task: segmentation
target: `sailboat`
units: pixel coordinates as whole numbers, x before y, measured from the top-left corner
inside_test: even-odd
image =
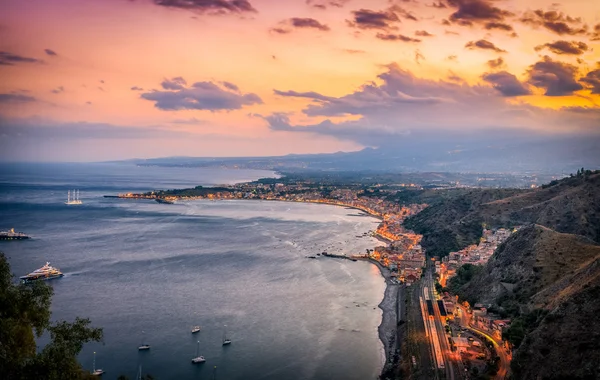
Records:
[[[227,326],[226,325],[224,326],[223,337],[222,344],[223,346],[231,344],[231,339],[227,338],[226,329]]]
[[[96,369],[95,365],[96,359],[96,352],[94,352],[93,366],[93,370],[92,375],[97,376],[101,376],[105,371],[101,369]]]
[[[138,350],[142,351],[143,350],[149,350],[151,346],[148,344],[144,343],[144,337],[142,337],[142,342],[139,347],[138,345]],[[143,332],[142,332],[143,334],[145,333]]]
[[[72,195],[70,190],[68,190],[68,197],[67,202],[64,203],[67,205],[80,205],[83,203],[82,202],[79,197],[79,190],[73,190],[73,191]]]
[[[198,340],[197,344],[196,357],[195,356],[192,360],[192,363],[195,364],[202,363],[206,361],[204,357],[199,355],[199,347],[200,343]]]
[[[192,330],[191,331],[192,334],[199,332],[201,329],[201,327],[199,326],[193,326]]]

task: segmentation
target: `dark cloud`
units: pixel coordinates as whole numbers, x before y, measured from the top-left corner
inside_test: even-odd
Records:
[[[172,8],[184,9],[204,14],[220,15],[225,14],[232,14],[255,13],[258,11],[246,0],[154,0],[154,4],[161,6]]]
[[[230,90],[237,92],[239,92],[239,87],[236,85],[230,82],[225,81],[221,83],[223,84],[223,86]]]
[[[499,57],[499,58],[493,60],[489,60],[487,63],[488,66],[492,69],[502,68],[505,64],[503,58]]]
[[[379,39],[386,41],[392,41],[413,42],[421,42],[421,40],[419,39],[415,39],[404,35],[398,34],[391,34],[377,33],[376,37]]]
[[[421,37],[430,37],[435,36],[424,30],[420,30],[415,32],[415,35]]]
[[[270,31],[275,33],[282,34],[287,34],[292,32],[292,28],[312,29],[316,29],[322,31],[329,31],[330,29],[328,25],[322,24],[317,20],[312,18],[291,18],[279,22],[279,26],[270,29]]]
[[[579,80],[589,86],[591,89],[591,93],[594,94],[600,94],[600,69],[592,71],[591,71],[587,73],[587,75]]]
[[[38,100],[37,99],[31,96],[21,94],[13,93],[2,93],[4,94],[0,94],[0,104],[4,104],[25,103],[30,103],[35,102]]]
[[[345,6],[350,0],[332,0],[328,1],[320,0],[306,0],[306,4],[315,8],[323,10],[327,9],[328,6],[339,8],[341,8]]]
[[[456,10],[450,17],[450,21],[451,21],[460,25],[472,25],[473,23],[490,22],[499,22],[504,20],[505,18],[513,16],[514,14],[510,12],[494,6],[490,0],[447,0],[448,5],[456,9]]]
[[[477,49],[492,50],[500,53],[502,52],[506,52],[506,51],[497,47],[492,43],[486,40],[480,40],[476,41],[471,41],[466,44],[465,47],[469,49]]]
[[[321,24],[318,20],[311,18],[292,18],[288,20],[289,24],[297,28],[312,28],[317,29],[323,31],[329,31],[330,29],[327,25]]]
[[[403,18],[408,20],[417,21],[418,21],[418,18],[409,11],[396,4],[394,4],[387,10],[389,10],[398,14]]]
[[[506,31],[512,31],[514,30],[512,26],[508,24],[500,22],[489,22],[484,25],[484,29],[491,30],[496,29]]]
[[[359,9],[361,10],[352,11],[353,20],[347,20],[347,22],[350,26],[362,29],[383,29],[381,30],[397,29],[396,24],[401,22],[399,17],[393,10],[389,9],[381,11],[376,11],[365,9]]]
[[[513,75],[505,71],[498,72],[490,73],[485,73],[481,78],[490,84],[505,97],[510,97],[527,95],[531,94],[530,90]]]
[[[446,57],[446,60],[456,62],[458,58],[457,55],[448,55],[450,56]]]
[[[65,91],[63,86],[60,86],[50,91],[53,92],[51,93],[57,94],[61,93]]]
[[[442,1],[438,1],[436,2],[432,2],[430,6],[435,8],[442,9],[447,8],[446,3],[445,5]]]
[[[529,83],[537,87],[546,89],[545,95],[550,96],[563,96],[570,95],[574,92],[583,89],[583,86],[577,82],[575,78],[577,74],[578,70],[576,66],[562,62],[554,61],[546,55],[543,60],[531,65],[528,71],[529,77]]]
[[[52,56],[57,56],[58,54],[54,51],[50,49],[44,49],[44,51],[47,55]]]
[[[583,42],[573,41],[558,40],[558,41],[537,46],[535,49],[537,51],[547,48],[556,54],[579,55],[585,53],[588,49],[588,45]]]
[[[167,91],[155,90],[141,94],[140,98],[155,102],[154,106],[162,110],[177,110],[190,109],[215,111],[224,110],[234,110],[239,109],[246,105],[258,104],[262,104],[261,98],[257,95],[253,93],[242,94],[238,91],[233,91],[229,88],[225,86],[221,87],[214,83],[210,82],[197,82],[188,87],[186,86],[187,82],[182,77],[177,77],[170,80],[165,80],[160,84]],[[229,86],[235,86],[230,83]]]
[[[333,98],[322,95],[316,92],[305,92],[287,91],[273,90],[276,95],[288,97],[292,97],[307,98],[317,100],[325,101],[333,99]]]
[[[594,26],[594,30],[591,35],[591,40],[594,41],[600,41],[600,23]]]
[[[276,28],[271,28],[270,31],[275,33],[282,34],[287,34],[291,32],[291,30],[278,27],[274,27]]]
[[[86,101],[86,103],[84,104],[88,105],[92,105],[92,102],[90,101]]]
[[[133,91],[143,91],[144,89],[140,87],[136,86],[134,86],[130,88]]]
[[[468,136],[477,131],[488,136],[495,130],[498,137],[508,129],[521,131],[533,128],[548,130],[568,127],[572,131],[575,127],[580,130],[596,128],[600,108],[575,112],[540,108],[524,103],[507,102],[506,95],[525,94],[524,86],[507,73],[502,76],[491,73],[487,79],[496,86],[469,85],[455,76],[451,81],[425,79],[417,77],[393,63],[387,70],[378,76],[378,81],[368,82],[352,93],[339,97],[333,97],[314,92],[279,91],[287,96],[298,96],[313,100],[302,112],[307,117],[327,117],[324,121],[295,125],[291,123],[290,114],[278,113],[263,117],[272,130],[280,131],[314,133],[357,142],[369,146],[380,146],[384,144],[396,144],[419,134],[430,137],[439,137],[440,133],[464,133]],[[358,116],[351,120],[335,121],[331,118],[350,115]]]
[[[175,77],[171,79],[166,79],[161,82],[161,87],[166,90],[180,90],[184,88],[187,84],[186,80],[184,78],[180,77]]]
[[[43,61],[39,59],[28,57],[21,56],[16,54],[13,54],[8,52],[0,51],[0,65],[12,65],[20,63],[43,63]]]
[[[572,35],[587,34],[587,25],[585,25],[580,17],[574,18],[561,12],[552,10],[550,11],[544,11],[540,9],[538,10],[526,12],[520,19],[521,22],[535,27],[543,27],[559,35]]]

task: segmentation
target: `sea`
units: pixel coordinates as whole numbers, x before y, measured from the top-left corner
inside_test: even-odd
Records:
[[[15,280],[49,262],[64,272],[64,277],[47,282],[53,287],[52,321],[72,321],[77,317],[90,318],[94,327],[103,327],[104,341],[86,344],[78,358],[83,367],[91,371],[94,364],[105,371],[103,379],[116,379],[120,374],[135,380],[140,372],[156,379],[377,379],[385,360],[383,346],[377,335],[382,313],[379,307],[386,285],[377,268],[369,263],[315,256],[320,252],[356,254],[378,245],[376,240],[363,234],[376,228],[378,220],[353,209],[334,206],[272,201],[235,200],[219,201],[200,200],[161,204],[148,200],[128,200],[102,197],[120,193],[239,183],[278,175],[270,171],[156,167],[109,163],[105,164],[0,164],[0,230],[13,228],[31,235],[33,239],[22,241],[0,241],[0,249],[7,255]],[[68,190],[79,189],[82,206],[65,205]],[[204,364],[191,364],[191,359],[199,354],[207,358]],[[152,345],[149,351],[137,351],[141,343]],[[229,346],[221,345],[224,334],[233,341]],[[202,326],[199,334],[190,333],[193,325]],[[46,335],[39,340],[39,349],[49,340]]]

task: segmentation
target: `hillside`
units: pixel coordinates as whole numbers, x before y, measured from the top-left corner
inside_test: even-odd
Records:
[[[585,236],[600,243],[600,171],[587,172],[560,180],[530,191],[505,189],[473,189],[465,193],[458,193],[430,206],[417,215],[406,220],[404,226],[424,235],[422,244],[430,256],[445,255],[452,251],[456,251],[476,242],[480,236],[483,222],[490,227],[509,227],[534,223],[561,232]]]
[[[504,317],[512,318],[513,322],[506,336],[517,346],[512,365],[515,379],[591,379],[600,369],[600,350],[597,343],[600,336],[600,319],[596,317],[600,312],[600,245],[585,237],[557,232],[539,225],[530,225],[521,229],[500,246],[485,267],[474,276],[472,280],[460,288],[458,296],[472,303],[479,302],[493,305],[490,310]]]
[[[482,205],[478,212],[482,219],[489,224],[502,225],[518,225],[530,223],[536,223],[548,227],[557,231],[585,236],[600,243],[600,172],[588,172],[587,174],[566,178],[542,187],[533,191],[486,203]]]
[[[482,234],[483,216],[479,214],[480,205],[526,192],[525,190],[509,189],[461,189],[460,191],[452,190],[444,190],[438,191],[438,197],[441,201],[432,204],[417,215],[407,219],[404,224],[408,228],[423,235],[422,245],[430,256],[446,255],[450,252],[459,250],[478,241]],[[424,202],[430,199],[423,199]],[[446,192],[446,196],[441,195]]]

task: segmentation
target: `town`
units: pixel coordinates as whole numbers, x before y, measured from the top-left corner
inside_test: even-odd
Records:
[[[404,351],[402,360],[407,361],[415,373],[433,378],[459,379],[470,378],[468,374],[485,374],[492,378],[503,379],[509,372],[511,356],[511,345],[503,339],[503,333],[510,325],[510,321],[487,311],[488,305],[470,305],[451,293],[447,287],[448,282],[463,264],[482,266],[486,264],[498,246],[519,229],[489,229],[482,225],[482,236],[478,243],[443,257],[428,257],[420,243],[423,236],[412,231],[403,226],[404,221],[428,207],[426,203],[404,204],[395,200],[397,193],[405,189],[422,190],[422,185],[411,183],[392,187],[379,184],[365,185],[350,185],[326,184],[316,181],[283,181],[264,180],[212,188],[199,186],[192,189],[157,191],[140,194],[120,194],[118,198],[135,199],[150,199],[171,203],[181,201],[203,199],[215,201],[220,200],[258,200],[315,203],[333,205],[356,209],[381,220],[376,229],[369,234],[383,243],[365,252],[350,252],[346,255],[328,255],[334,257],[369,260],[386,269],[389,274],[389,286],[398,286],[398,300],[415,296],[416,304],[420,305],[420,320],[407,319],[418,327],[410,326],[416,334],[408,334],[408,338],[427,342],[431,356],[420,363],[430,363],[420,366],[416,359],[418,352]],[[391,371],[402,364],[389,359],[387,365]],[[404,317],[398,309],[397,321],[402,321]],[[405,310],[403,314],[408,315],[411,310]]]

